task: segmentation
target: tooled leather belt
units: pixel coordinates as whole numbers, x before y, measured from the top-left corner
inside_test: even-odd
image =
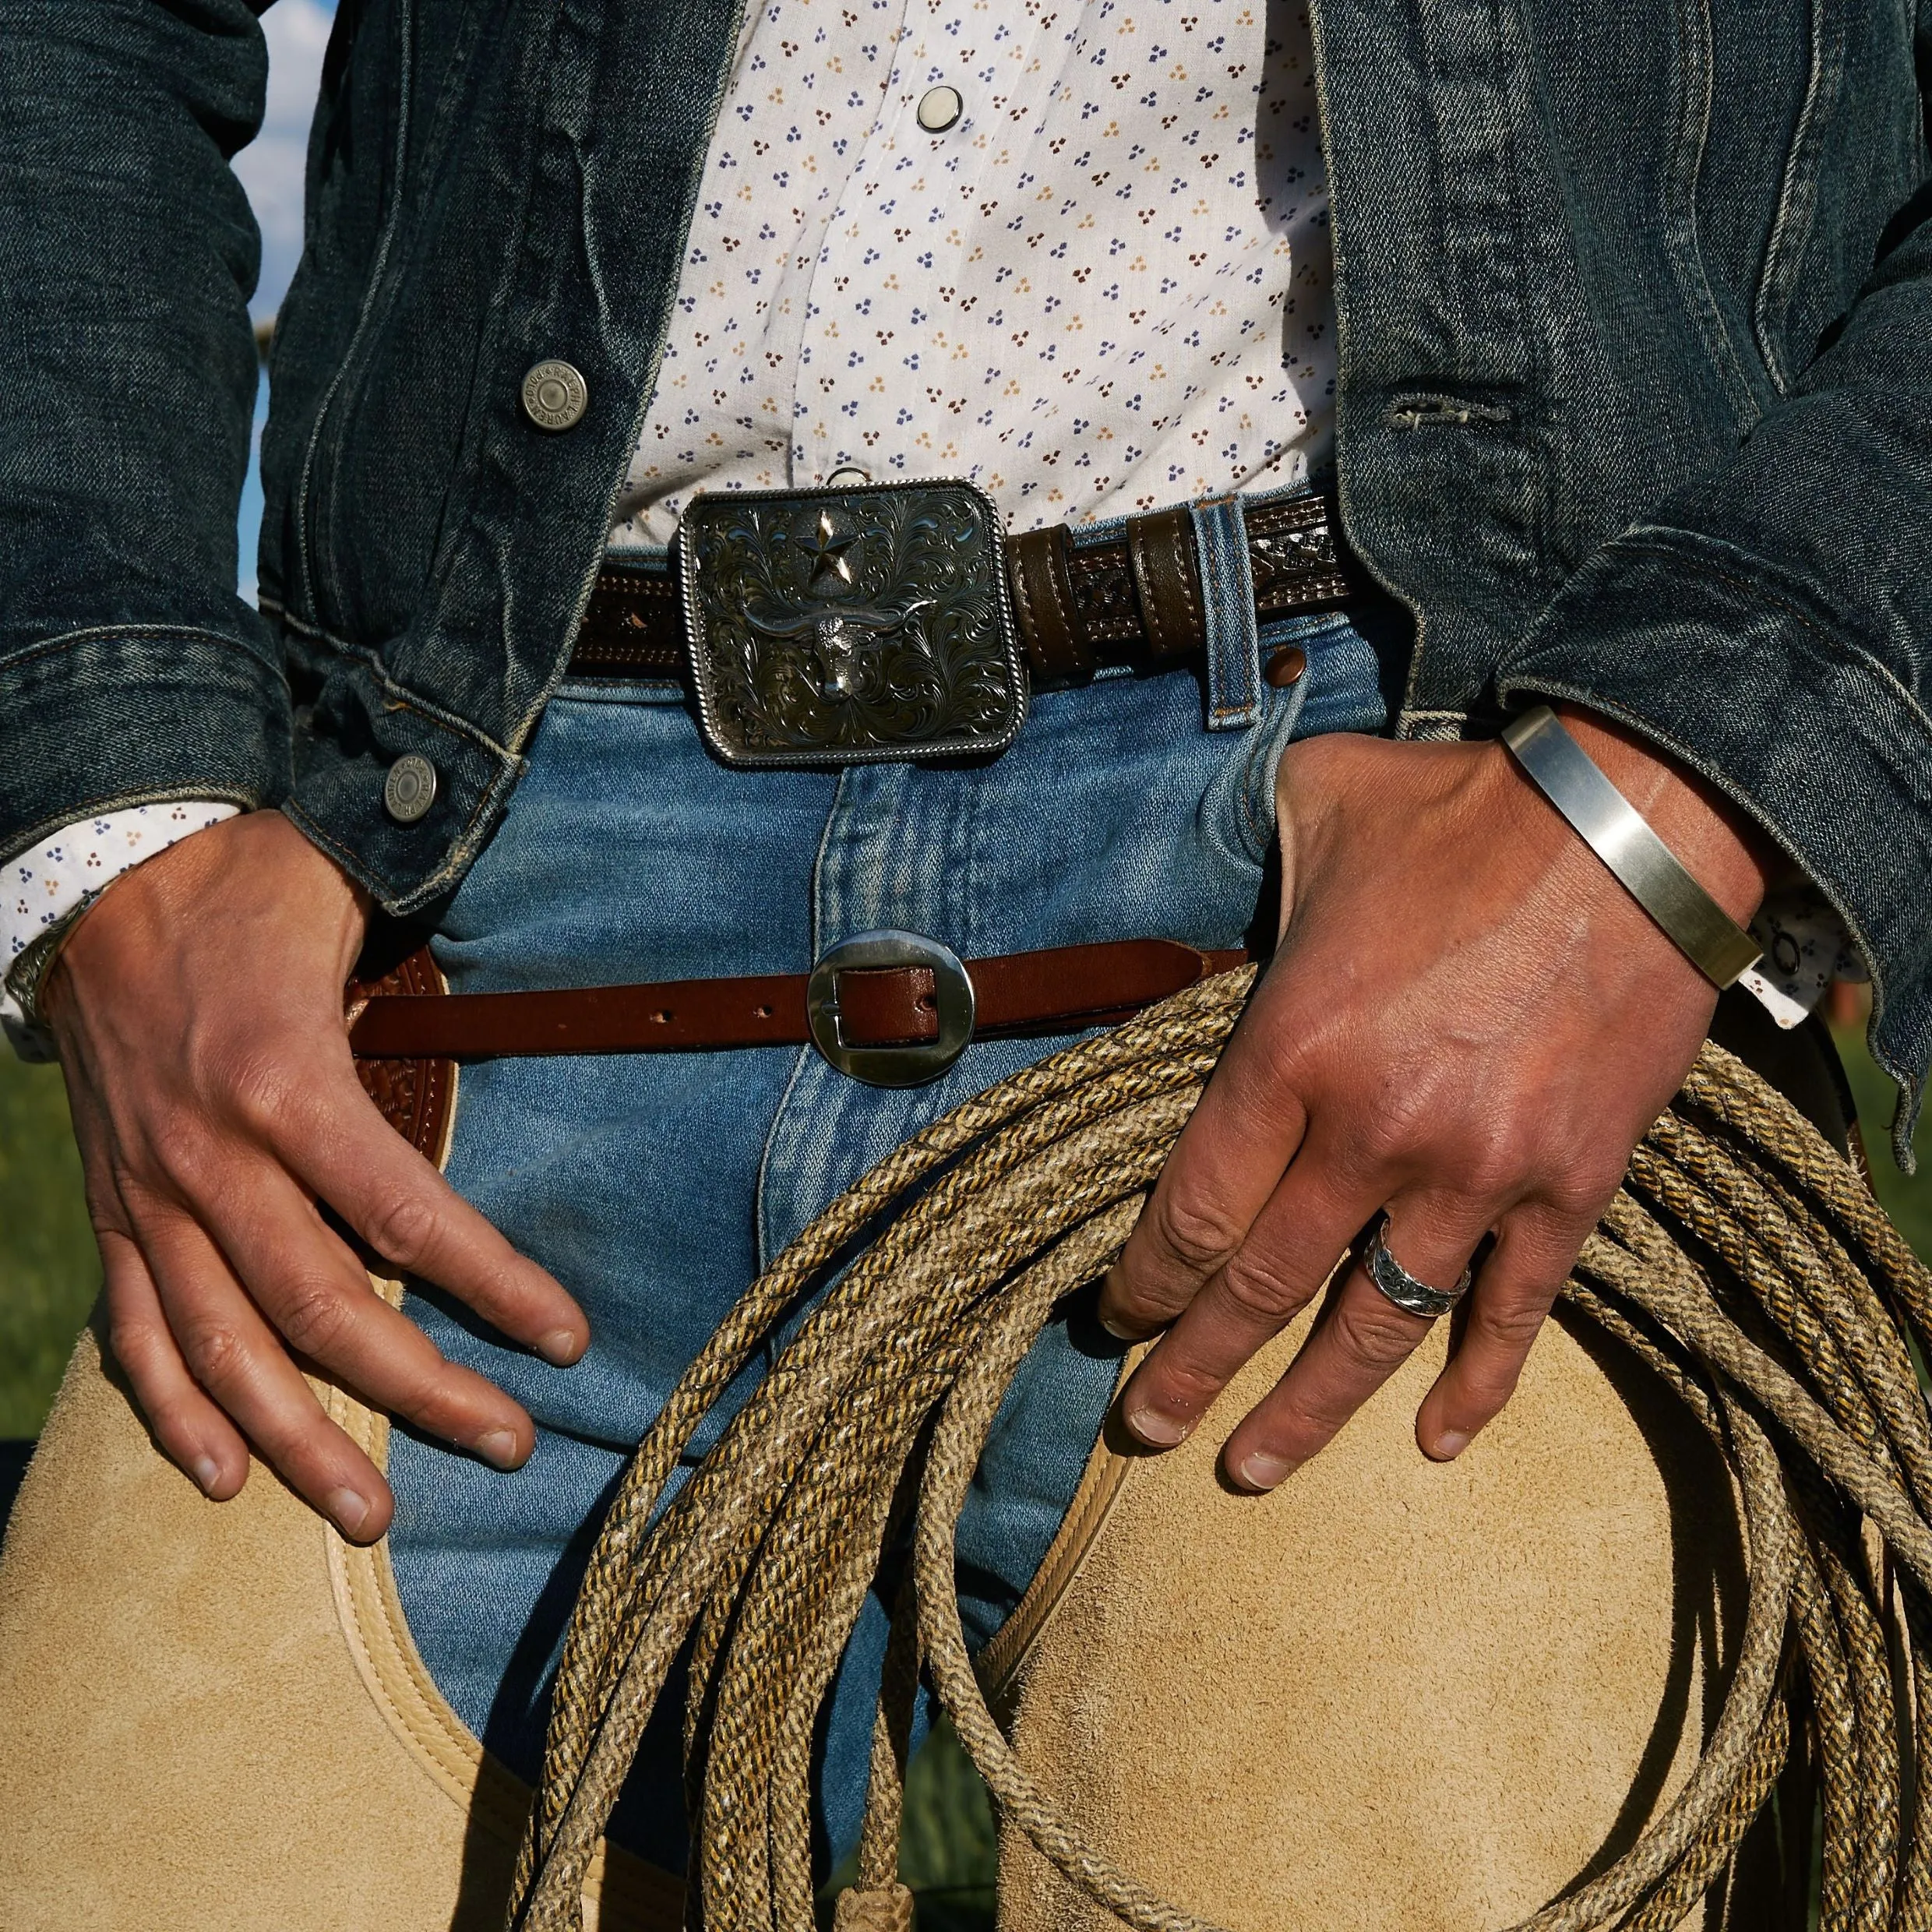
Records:
[[[432,1156],[440,1147],[453,1086],[452,1062],[507,1056],[702,1050],[813,1044],[831,1064],[865,1084],[903,1088],[938,1078],[974,1038],[1074,1032],[1118,1022],[1211,975],[1237,968],[1249,956],[1239,950],[1209,950],[1155,937],[1077,945],[962,962],[949,948],[920,934],[887,931],[860,936],[829,950],[809,972],[552,990],[452,995],[425,948],[376,980],[351,982],[346,1007],[350,1042],[365,1086],[397,1130]]]
[[[1064,525],[1006,538],[992,503],[971,485],[942,481],[799,492],[718,492],[696,498],[684,510],[674,569],[608,558],[601,570],[568,660],[574,679],[689,681],[706,740],[727,763],[742,767],[821,764],[999,752],[1018,732],[1031,683],[1075,682],[1109,668],[1167,669],[1199,658],[1206,648],[1209,613],[1195,513],[1182,506],[1128,519],[1120,534],[1078,538]],[[1345,605],[1356,592],[1328,497],[1313,493],[1243,506],[1246,572],[1258,622]]]

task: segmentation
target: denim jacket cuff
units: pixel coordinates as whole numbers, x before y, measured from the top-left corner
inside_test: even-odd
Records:
[[[0,855],[4,861],[70,823],[125,807],[190,798],[254,809],[280,802],[289,788],[291,695],[281,668],[249,642],[188,626],[115,627],[72,633],[16,650],[0,660]]]
[[[1901,1090],[1893,1140],[1901,1168],[1912,1171],[1911,1139],[1932,1054],[1932,908],[1923,883],[1932,873],[1932,718],[1883,665],[1761,562],[1687,532],[1647,529],[1613,541],[1586,562],[1496,672],[1497,695],[1511,709],[1535,698],[1567,699],[1624,721],[1736,801],[1803,869],[1842,918],[1874,982],[1872,1052]]]

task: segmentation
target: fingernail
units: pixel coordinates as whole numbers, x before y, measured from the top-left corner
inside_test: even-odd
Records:
[[[555,1366],[569,1366],[579,1359],[586,1345],[573,1331],[559,1328],[544,1337],[538,1345],[539,1353]]]
[[[328,1513],[346,1535],[358,1535],[368,1517],[370,1507],[365,1498],[349,1488],[340,1488],[331,1493],[326,1500]]]
[[[220,1478],[219,1466],[212,1457],[204,1455],[196,1459],[192,1465],[191,1475],[205,1494],[211,1494]]]
[[[1102,1313],[1097,1316],[1100,1325],[1109,1336],[1123,1341],[1132,1341],[1138,1338],[1130,1330],[1118,1326]]]
[[[1176,1446],[1186,1439],[1193,1426],[1193,1423],[1163,1412],[1150,1405],[1142,1405],[1127,1412],[1125,1419],[1130,1431],[1149,1446],[1164,1448]]]
[[[509,1430],[495,1430],[486,1433],[477,1440],[474,1447],[478,1454],[498,1468],[506,1470],[516,1467],[520,1459],[515,1436]]]
[[[1454,1459],[1467,1447],[1471,1439],[1468,1433],[1455,1430],[1447,1430],[1440,1433],[1436,1440],[1433,1454],[1437,1459],[1444,1461]]]
[[[1293,1461],[1260,1451],[1253,1451],[1240,1462],[1235,1472],[1238,1481],[1257,1493],[1265,1493],[1278,1486],[1299,1465]]]

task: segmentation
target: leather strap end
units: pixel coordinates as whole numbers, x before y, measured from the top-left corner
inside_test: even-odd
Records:
[[[1008,539],[1009,569],[1019,625],[1032,672],[1042,680],[1072,680],[1090,676],[1096,667],[1095,656],[1082,626],[1073,587],[1070,560],[1070,542],[1063,526],[1052,526]]]
[[[1182,506],[1130,519],[1126,527],[1130,564],[1141,608],[1144,627],[1156,659],[1186,658],[1202,652],[1206,645],[1206,627],[1191,511]]]

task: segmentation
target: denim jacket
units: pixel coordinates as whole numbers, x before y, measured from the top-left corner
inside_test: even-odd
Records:
[[[249,0],[0,0],[0,857],[95,810],[174,796],[280,805],[394,913],[434,908],[498,823],[593,580],[613,498],[652,388],[680,256],[743,0],[340,0],[309,150],[306,252],[275,333],[259,611],[237,598],[234,530],[256,373],[248,312],[259,241],[229,161],[263,115],[266,55]],[[1932,1047],[1932,178],[1915,56],[1932,65],[1932,14],[1884,0],[1315,0],[1315,46],[1333,196],[1339,334],[1338,474],[1349,541],[1416,624],[1400,730],[1423,737],[1479,732],[1535,696],[1567,696],[1624,719],[1721,786],[1826,890],[1874,973],[1875,1052],[1916,1101]],[[555,355],[584,373],[590,406],[568,433],[535,428],[516,403],[524,372]],[[432,810],[404,827],[381,809],[387,768],[405,752],[426,754],[441,781]]]

